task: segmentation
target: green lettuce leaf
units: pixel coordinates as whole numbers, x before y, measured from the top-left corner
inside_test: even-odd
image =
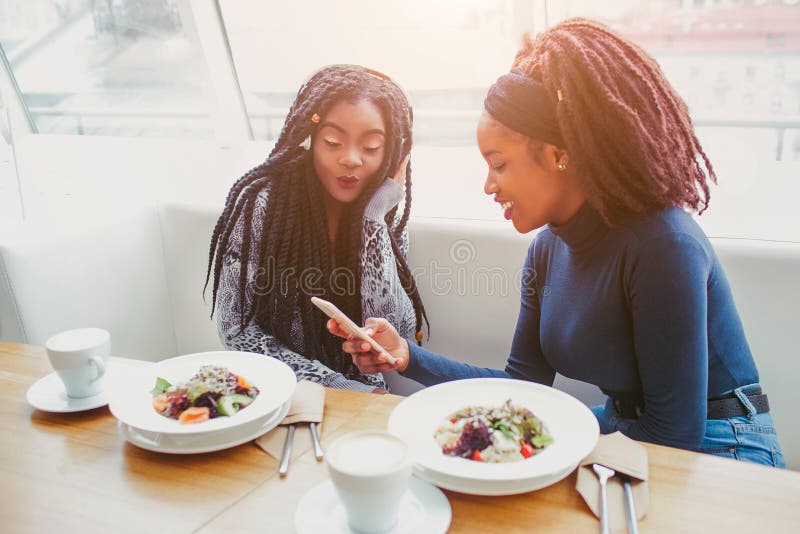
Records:
[[[150,392],[152,396],[157,396],[162,394],[172,385],[168,381],[161,377],[158,377],[155,384],[154,388]]]

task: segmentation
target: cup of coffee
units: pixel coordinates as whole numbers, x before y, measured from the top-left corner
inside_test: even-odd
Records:
[[[396,524],[400,507],[411,477],[411,465],[408,447],[404,441],[382,430],[364,430],[349,433],[339,438],[327,449],[326,460],[333,484],[345,509],[349,526],[356,531],[371,534],[390,531]]]
[[[73,398],[85,398],[99,394],[102,390],[102,378],[105,373],[107,359],[110,353],[110,334],[105,330],[98,328],[83,328],[63,332],[56,335],[47,340],[46,345],[47,354],[52,366],[64,384],[67,396]]]

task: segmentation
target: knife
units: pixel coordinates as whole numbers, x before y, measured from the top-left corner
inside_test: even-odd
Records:
[[[313,443],[315,457],[317,461],[322,461],[324,454],[323,450],[321,446],[316,423],[312,422],[309,425]]]
[[[288,431],[285,442],[280,464],[278,473],[281,478],[285,478],[288,472],[289,463],[291,455],[292,448],[295,430],[295,424],[290,424],[288,427]]]
[[[622,479],[625,496],[627,514],[628,532],[631,534],[638,534],[638,524],[632,492],[632,490],[629,476],[620,474],[620,478]]]

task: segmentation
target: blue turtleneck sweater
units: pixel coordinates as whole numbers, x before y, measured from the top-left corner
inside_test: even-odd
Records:
[[[545,227],[531,243],[525,265],[520,312],[505,371],[481,368],[446,359],[410,343],[411,359],[404,375],[427,385],[455,379],[499,376],[552,384],[556,373],[594,384],[611,397],[643,403],[645,411],[625,433],[634,439],[689,449],[697,448],[704,434],[708,400],[742,385],[758,382],[757,372],[724,271],[707,237],[690,216],[681,209],[673,208],[630,219],[610,229],[594,209],[586,203],[566,225]]]

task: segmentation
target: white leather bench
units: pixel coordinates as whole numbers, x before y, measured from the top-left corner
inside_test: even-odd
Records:
[[[79,326],[99,326],[111,331],[113,355],[153,360],[220,347],[215,324],[209,317],[211,307],[202,297],[211,231],[220,210],[214,206],[165,205],[113,222],[103,221],[89,227],[65,227],[57,224],[28,228],[0,237],[0,340],[42,344],[52,333]],[[519,236],[510,225],[490,222],[416,219],[410,222],[411,246],[410,258],[432,326],[427,348],[474,364],[502,368],[507,356],[518,312],[519,274],[531,236]],[[800,429],[794,424],[793,409],[800,405],[800,364],[796,342],[800,321],[797,305],[800,300],[800,244],[726,239],[712,239],[730,280],[749,341],[761,374],[761,381],[769,395],[788,465],[800,470]],[[591,405],[602,401],[602,394],[593,386],[558,377],[556,385]],[[395,375],[389,378],[393,391],[407,394],[419,386]]]

